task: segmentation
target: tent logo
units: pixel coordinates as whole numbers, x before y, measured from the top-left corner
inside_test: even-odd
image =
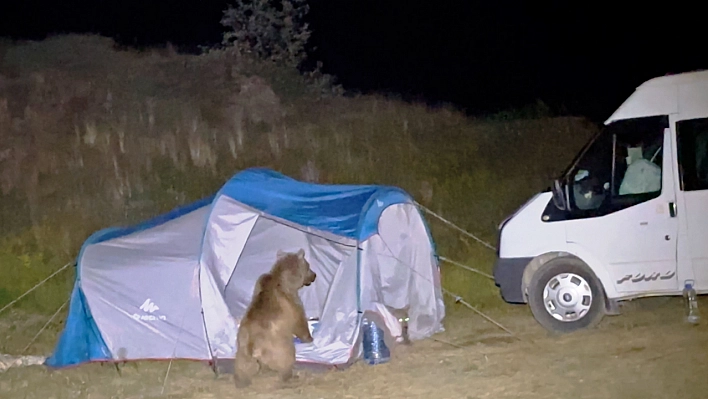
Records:
[[[153,303],[150,298],[149,298],[145,300],[145,301],[139,308],[144,311],[150,313],[152,313],[158,310],[160,308]]]
[[[166,320],[166,316],[162,315],[158,315],[156,316],[152,314],[160,309],[150,298],[147,298],[139,308],[139,309],[148,314],[139,314],[135,313],[132,315],[133,319],[143,321],[149,321]]]

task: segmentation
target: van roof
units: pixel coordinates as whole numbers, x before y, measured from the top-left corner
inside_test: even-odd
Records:
[[[678,112],[679,98],[679,87],[694,85],[698,83],[708,84],[708,70],[695,71],[657,77],[648,80],[638,86],[632,94],[624,102],[605,122],[605,125],[618,120],[660,115],[666,115]]]
[[[670,74],[663,76],[652,78],[641,84],[638,88],[657,86],[680,85],[702,81],[708,81],[708,70],[700,70],[696,71],[674,74]]]

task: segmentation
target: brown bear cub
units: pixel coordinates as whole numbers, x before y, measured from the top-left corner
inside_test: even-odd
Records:
[[[260,276],[255,286],[252,300],[240,324],[237,336],[237,350],[235,358],[234,380],[237,388],[249,386],[252,378],[259,372],[262,365],[279,373],[282,382],[288,381],[293,375],[293,368],[296,359],[295,352],[294,335],[304,343],[311,343],[313,339],[310,333],[303,305],[298,293],[299,289],[314,282],[316,277],[305,257],[305,250],[301,249],[296,253],[285,253],[278,249],[276,262],[270,272]]]

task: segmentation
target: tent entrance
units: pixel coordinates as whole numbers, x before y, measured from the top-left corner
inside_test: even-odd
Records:
[[[245,313],[250,304],[255,283],[261,275],[270,271],[276,260],[277,251],[296,252],[302,247],[305,251],[305,256],[317,278],[314,283],[298,290],[305,309],[306,316],[320,318],[319,328],[313,334],[314,344],[296,344],[296,357],[298,362],[326,364],[345,364],[351,354],[351,341],[352,335],[357,326],[357,252],[355,240],[339,237],[334,241],[326,234],[296,226],[285,224],[274,218],[259,215],[251,230],[222,293],[224,302],[230,315],[238,323]]]
[[[283,224],[276,220],[260,216],[253,227],[233,270],[232,274],[224,289],[224,299],[231,315],[238,320],[243,317],[251,301],[254,287],[257,280],[261,275],[270,271],[276,260],[277,251],[296,252],[301,248],[305,250],[306,258],[317,277],[314,283],[301,289],[299,293],[304,305],[307,317],[315,317],[320,318],[333,286],[334,277],[345,260],[355,254],[355,245],[347,245],[318,235],[313,232]]]
[[[215,202],[207,223],[202,249],[200,283],[206,332],[213,358],[234,358],[237,327],[250,304],[255,284],[261,275],[270,271],[276,260],[278,250],[295,253],[301,248],[305,250],[306,258],[317,275],[316,282],[298,291],[303,302],[307,317],[318,317],[320,321],[313,345],[297,344],[297,359],[327,364],[349,356],[351,335],[357,320],[357,243],[354,239],[290,222],[257,210],[225,196],[220,196]]]

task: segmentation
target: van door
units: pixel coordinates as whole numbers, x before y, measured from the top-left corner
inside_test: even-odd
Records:
[[[687,252],[678,254],[681,258],[690,259],[693,270],[696,290],[708,290],[708,118],[693,119],[678,121],[676,125],[677,133],[679,170],[681,203],[684,208],[687,241],[685,245],[680,246],[680,250]]]
[[[673,211],[676,198],[671,140],[671,131],[666,117],[651,117],[616,122],[608,126],[607,137],[603,140],[608,149],[596,149],[607,154],[586,162],[581,159],[573,172],[573,180],[570,190],[570,200],[575,218],[566,224],[566,237],[570,248],[577,246],[591,253],[605,264],[617,291],[623,293],[643,293],[675,291],[678,286],[676,274],[677,256],[678,219]],[[593,157],[591,148],[584,156]]]

